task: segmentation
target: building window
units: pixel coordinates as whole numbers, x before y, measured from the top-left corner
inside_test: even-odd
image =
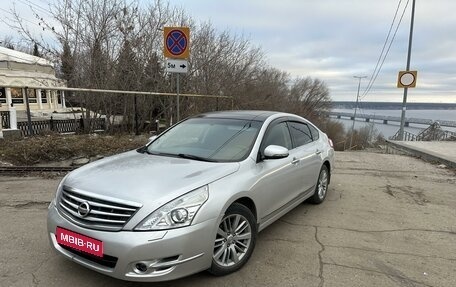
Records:
[[[29,103],[37,103],[36,90],[34,89],[27,89],[27,92]]]
[[[23,104],[24,102],[24,98],[22,93],[22,89],[20,88],[11,88],[11,92],[12,102],[14,104]]]
[[[41,90],[41,99],[42,103],[47,103],[47,99],[46,92],[45,90]]]
[[[57,93],[58,104],[61,104],[62,102],[61,94],[62,94],[60,90],[58,90]]]
[[[5,88],[0,88],[0,104],[5,103],[6,103],[6,92]]]

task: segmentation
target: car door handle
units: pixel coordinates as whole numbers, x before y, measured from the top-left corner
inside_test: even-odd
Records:
[[[317,149],[315,153],[318,155],[319,155],[323,152]]]
[[[293,161],[290,163],[294,165],[300,162],[300,159],[294,158],[293,157]]]

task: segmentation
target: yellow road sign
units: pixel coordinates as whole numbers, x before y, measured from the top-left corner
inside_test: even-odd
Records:
[[[177,59],[185,59],[189,58],[190,31],[189,27],[164,27],[164,55],[166,58]]]
[[[398,75],[397,87],[400,88],[412,88],[416,87],[417,73],[417,71],[400,71]]]

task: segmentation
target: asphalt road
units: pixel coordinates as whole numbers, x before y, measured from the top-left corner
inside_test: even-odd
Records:
[[[204,272],[180,280],[158,284],[142,284],[120,281],[84,268],[58,255],[51,250],[46,235],[46,211],[59,179],[46,179],[34,177],[18,178],[0,176],[0,286],[219,286],[434,286],[456,286],[456,176],[454,172],[405,156],[358,152],[337,153],[335,170],[327,199],[323,204],[316,206],[304,203],[260,233],[256,248],[251,259],[243,269],[232,275],[216,278]]]

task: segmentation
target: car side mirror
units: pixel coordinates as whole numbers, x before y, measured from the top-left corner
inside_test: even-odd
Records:
[[[267,159],[279,159],[288,157],[289,153],[289,150],[286,148],[281,146],[275,145],[270,145],[266,147],[264,151],[264,158]]]

